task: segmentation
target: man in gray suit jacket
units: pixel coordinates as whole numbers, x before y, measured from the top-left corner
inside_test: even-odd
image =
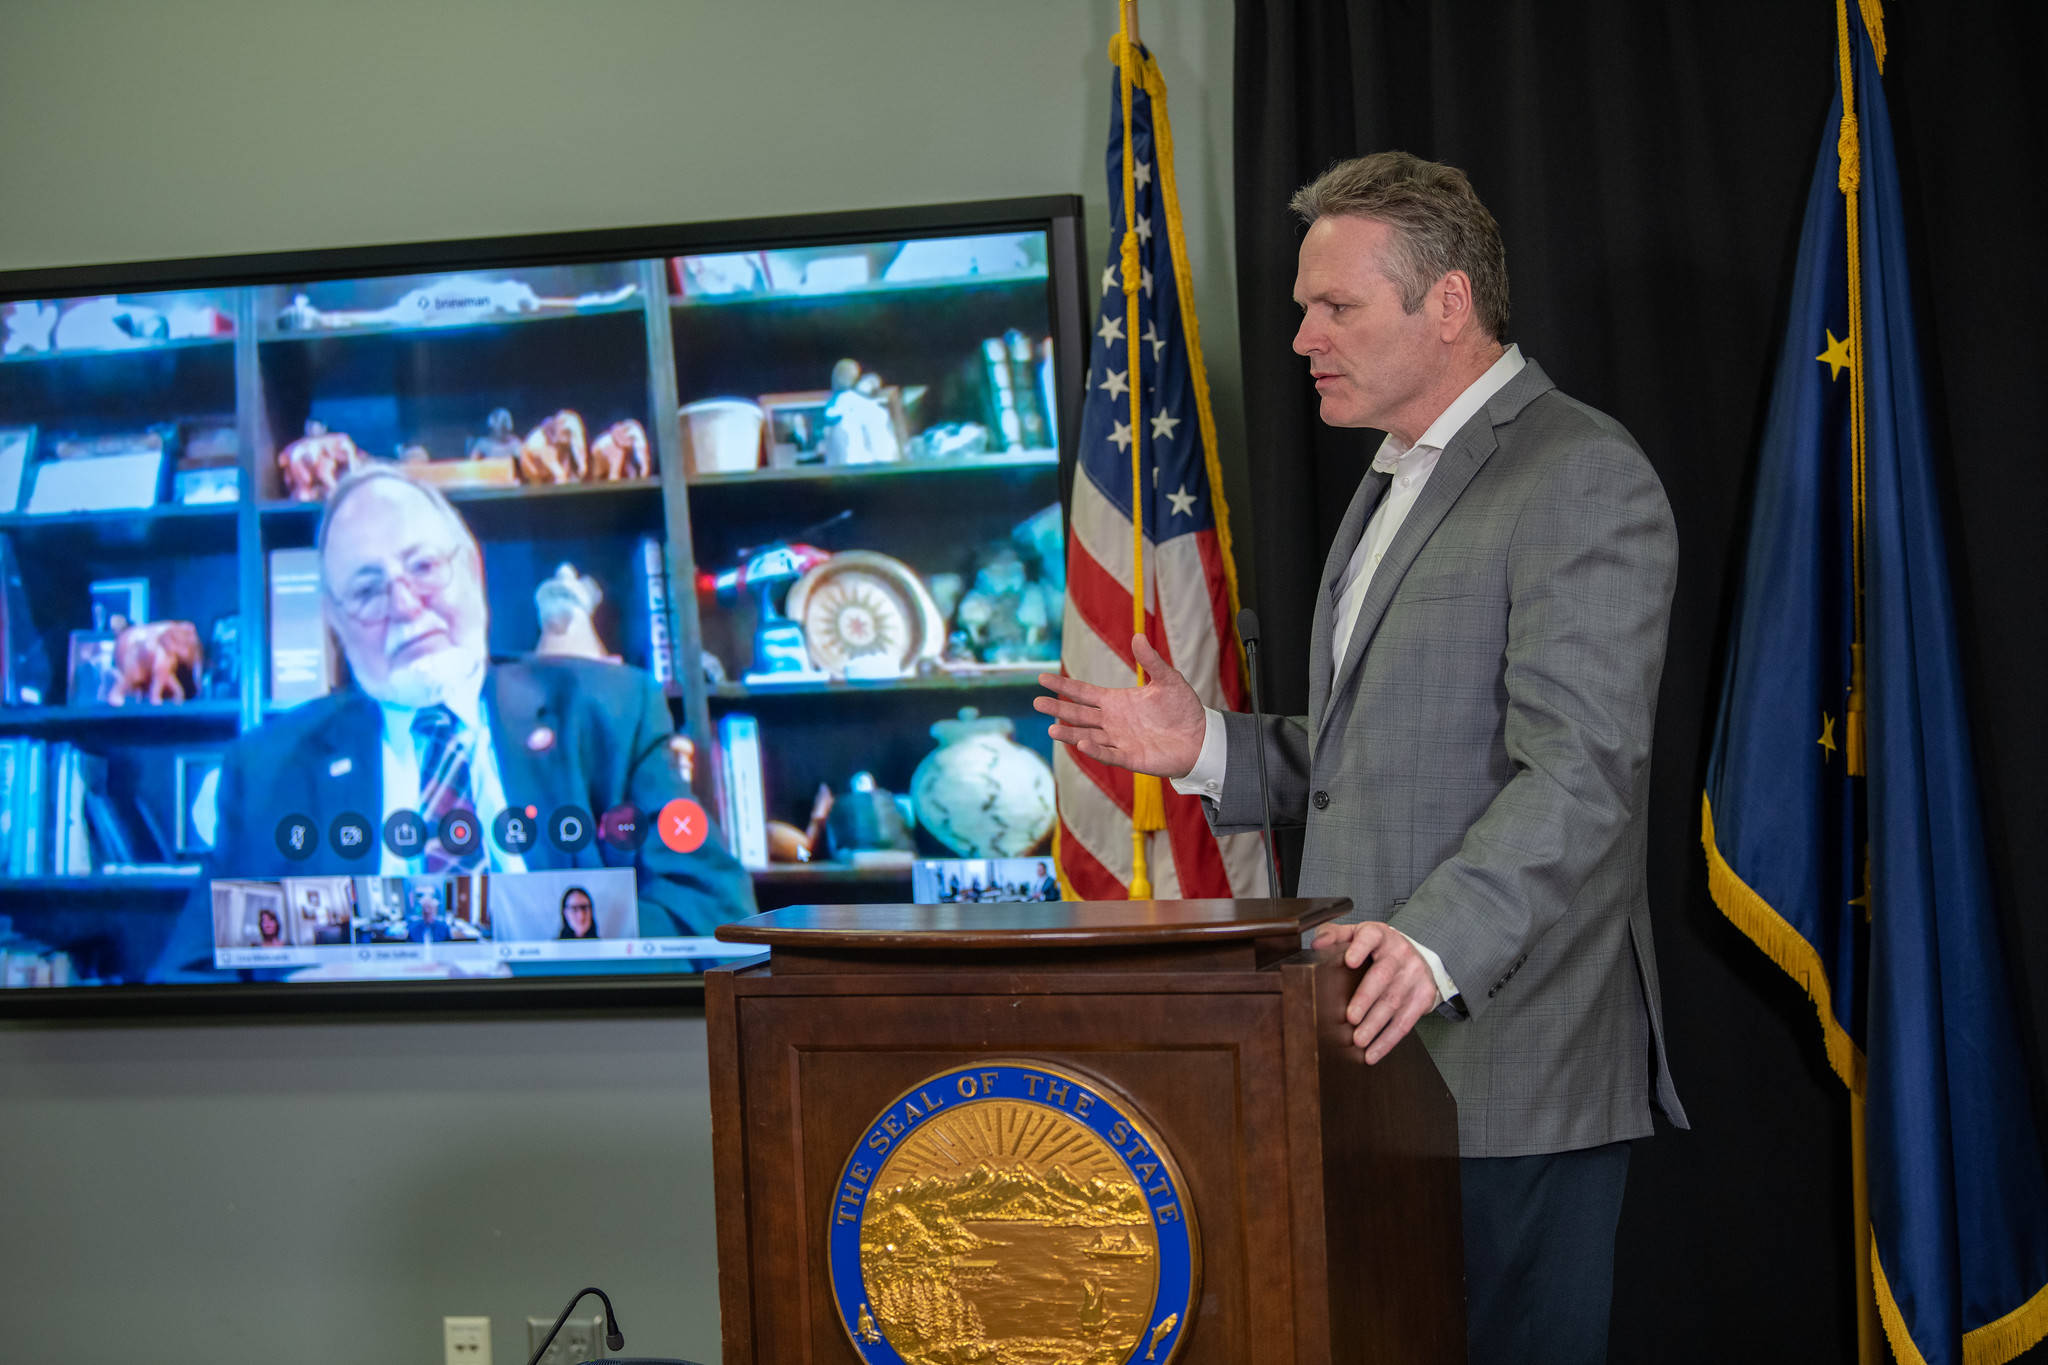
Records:
[[[1300,894],[1349,896],[1355,912],[1315,936],[1366,971],[1348,1009],[1355,1041],[1375,1063],[1413,1028],[1459,1103],[1471,1360],[1604,1360],[1614,1244],[1630,1140],[1650,1134],[1652,1104],[1678,1126],[1687,1123],[1667,1073],[1644,873],[1651,731],[1676,569],[1676,533],[1659,480],[1628,433],[1612,419],[1565,396],[1505,338],[1508,281],[1499,230],[1461,172],[1397,152],[1340,163],[1297,194],[1293,206],[1307,222],[1294,295],[1304,317],[1293,348],[1308,359],[1325,423],[1388,433],[1340,526],[1315,603],[1308,715],[1266,718],[1210,712],[1141,636],[1133,646],[1150,679],[1142,689],[1112,689],[1047,677],[1053,736],[1096,758],[1174,779],[1177,789],[1205,797],[1218,834],[1260,828],[1257,748],[1267,751],[1276,824],[1306,826]]]

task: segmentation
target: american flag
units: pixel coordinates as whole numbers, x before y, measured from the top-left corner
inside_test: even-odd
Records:
[[[1243,709],[1244,680],[1235,629],[1236,591],[1210,405],[1175,189],[1163,83],[1153,59],[1137,46],[1133,66],[1130,124],[1139,289],[1134,337],[1125,294],[1126,176],[1121,89],[1113,100],[1108,152],[1111,250],[1101,277],[1071,509],[1063,667],[1069,676],[1103,685],[1133,685],[1134,482],[1140,496],[1145,634],[1156,649],[1187,677],[1206,705],[1222,710]],[[1069,894],[1084,900],[1128,898],[1137,869],[1132,834],[1134,776],[1058,744],[1055,755],[1059,808],[1058,864]],[[1166,827],[1145,836],[1145,861],[1153,896],[1163,898],[1264,895],[1267,883],[1259,836],[1241,835],[1218,841],[1208,829],[1199,801],[1161,783]],[[1131,386],[1140,396],[1140,418],[1132,423]]]

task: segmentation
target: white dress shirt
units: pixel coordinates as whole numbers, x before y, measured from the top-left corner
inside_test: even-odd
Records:
[[[1426,485],[1447,444],[1526,364],[1517,345],[1509,344],[1499,360],[1463,391],[1428,427],[1411,447],[1389,433],[1376,454],[1371,468],[1390,475],[1390,480],[1338,582],[1331,656],[1333,678],[1344,662],[1363,604],[1376,570]],[[1188,774],[1171,780],[1176,792],[1213,799],[1220,797],[1226,766],[1226,740],[1221,713],[1205,707],[1205,732],[1201,751]],[[1441,1004],[1459,993],[1435,951],[1410,939],[1433,973]]]
[[[480,870],[519,873],[527,871],[523,858],[500,847],[493,836],[494,821],[508,806],[496,759],[492,733],[480,696],[484,673],[480,668],[471,680],[453,687],[441,700],[458,718],[472,744],[470,763],[471,798],[479,829],[480,850],[485,858]],[[382,764],[383,816],[401,810],[418,810],[421,797],[419,763],[412,723],[419,709],[380,703],[383,717]],[[423,857],[399,858],[381,838],[381,874],[388,876],[421,875],[425,869]]]

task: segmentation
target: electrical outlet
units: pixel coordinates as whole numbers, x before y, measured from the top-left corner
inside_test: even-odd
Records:
[[[604,1347],[605,1323],[602,1309],[587,1318],[571,1317],[565,1320],[553,1343],[536,1365],[578,1365],[601,1357],[607,1353]],[[552,1316],[527,1319],[529,1332],[528,1353],[538,1348],[554,1321]]]
[[[444,1316],[444,1365],[492,1365],[490,1318],[477,1316]]]

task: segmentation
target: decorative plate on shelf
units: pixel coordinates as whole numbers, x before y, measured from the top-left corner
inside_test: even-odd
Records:
[[[896,677],[915,672],[919,659],[938,657],[944,647],[945,624],[929,591],[911,568],[893,557],[870,551],[839,552],[806,573],[789,591],[786,614],[800,624],[814,666],[830,674],[858,679]]]

